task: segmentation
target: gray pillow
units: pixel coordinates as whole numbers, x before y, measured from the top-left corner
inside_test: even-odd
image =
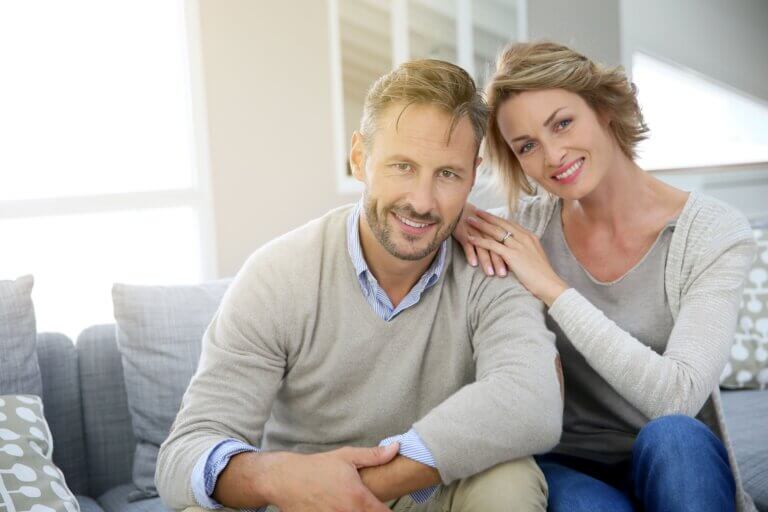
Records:
[[[67,486],[62,472],[52,461],[53,441],[48,425],[44,417],[42,401],[37,395],[2,395],[0,399],[0,496],[11,500],[6,505],[6,510],[41,512],[78,512],[80,509],[77,501]]]
[[[754,234],[758,247],[757,256],[747,276],[734,341],[731,350],[730,358],[721,377],[721,387],[731,389],[768,389],[768,228],[754,229]]]
[[[0,395],[9,394],[21,394],[42,395],[42,384],[36,349],[36,325],[31,293],[34,281],[32,275],[27,275],[14,280],[0,280]]]
[[[129,495],[129,501],[158,496],[153,480],[159,447],[166,438],[180,406],[183,395],[197,367],[200,355],[203,334],[216,311],[229,283],[229,279],[192,286],[139,286],[115,284],[112,289],[114,314],[117,325],[117,340],[122,358],[128,403],[137,444],[133,467],[133,482],[138,490]]]

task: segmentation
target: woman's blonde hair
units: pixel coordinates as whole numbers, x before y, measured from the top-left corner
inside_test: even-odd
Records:
[[[621,67],[608,67],[594,62],[566,46],[550,42],[514,43],[507,46],[498,57],[495,72],[486,88],[487,101],[490,109],[489,124],[485,146],[486,157],[500,179],[506,191],[510,207],[515,208],[520,191],[533,195],[536,189],[523,173],[519,162],[500,132],[497,119],[499,109],[506,100],[524,91],[547,89],[563,89],[579,95],[595,112],[608,117],[610,129],[623,153],[633,160],[636,156],[635,150],[638,143],[647,137],[648,128],[644,122],[636,95],[636,86],[629,81]]]

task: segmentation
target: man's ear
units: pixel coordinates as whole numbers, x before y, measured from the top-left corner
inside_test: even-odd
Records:
[[[362,136],[358,131],[354,131],[352,136],[349,157],[350,166],[353,176],[359,181],[365,183],[365,178],[364,168],[365,164],[365,152],[366,150]]]

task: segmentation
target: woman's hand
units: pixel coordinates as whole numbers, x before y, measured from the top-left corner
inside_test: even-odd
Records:
[[[468,217],[476,215],[477,209],[473,204],[467,203],[464,209],[460,220],[453,233],[454,238],[460,243],[464,250],[468,262],[475,267],[479,264],[486,274],[490,276],[497,275],[502,277],[506,276],[508,269],[502,258],[498,255],[484,248],[476,246],[469,241],[469,236],[480,237],[485,236],[466,222]]]
[[[476,231],[486,236],[476,236],[470,232],[467,237],[469,242],[475,246],[477,250],[483,249],[499,256],[518,279],[530,292],[549,306],[568,288],[567,284],[562,280],[552,268],[538,238],[533,234],[515,223],[480,210],[474,209],[473,214],[467,217],[468,224]]]

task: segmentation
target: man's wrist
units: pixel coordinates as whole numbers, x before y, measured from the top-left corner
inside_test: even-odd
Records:
[[[219,476],[212,496],[217,502],[232,508],[251,508],[265,505],[274,502],[274,498],[279,495],[279,490],[275,488],[280,478],[274,478],[285,452],[244,452],[233,456],[226,467]]]

